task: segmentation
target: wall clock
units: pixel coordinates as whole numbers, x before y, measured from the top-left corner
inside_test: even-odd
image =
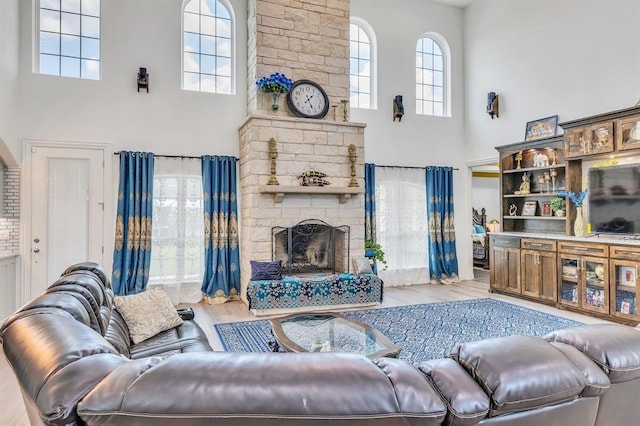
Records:
[[[325,117],[329,108],[329,100],[327,95],[323,88],[315,82],[308,80],[296,80],[287,95],[287,103],[291,111],[297,116],[307,118],[319,119]]]

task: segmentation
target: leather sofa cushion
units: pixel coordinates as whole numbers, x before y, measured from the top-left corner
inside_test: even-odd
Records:
[[[453,426],[475,425],[488,414],[490,407],[490,400],[483,390],[455,360],[448,358],[426,361],[418,366],[419,370],[425,375],[447,403],[448,407],[448,412],[445,424]]]
[[[640,330],[617,324],[593,324],[569,328],[553,332],[544,337],[549,341],[561,342],[575,347],[590,358],[594,362],[599,365],[608,376],[611,383],[624,382],[640,378]]]
[[[164,356],[173,353],[212,351],[205,334],[202,330],[194,321],[188,320],[179,326],[162,332],[140,343],[130,347],[130,358],[135,359],[150,356]]]
[[[541,338],[521,336],[509,336],[509,337],[489,339],[457,345],[450,356],[464,367],[491,399],[490,417],[516,411],[536,408],[567,401],[579,396],[587,384],[587,380],[582,371],[560,351]]]
[[[579,368],[580,368],[587,379],[588,383],[583,391],[582,396],[599,396],[605,393],[610,388],[611,383],[607,375],[593,362],[584,354],[574,347],[560,342],[551,342],[551,344],[558,349],[574,363]]]
[[[279,354],[210,352],[184,354],[161,360],[156,357],[135,360],[116,369],[92,390],[78,405],[78,413],[87,424],[114,425],[130,424],[149,425],[212,425],[219,424],[289,426],[305,424],[316,424],[390,426],[410,425],[432,426],[441,425],[446,412],[445,404],[417,369],[399,360],[377,360],[378,366],[363,356],[344,353],[285,353]]]
[[[78,271],[87,271],[91,272],[97,276],[102,282],[104,287],[111,290],[111,285],[107,275],[101,265],[93,262],[82,262],[68,266],[62,274],[62,276]]]

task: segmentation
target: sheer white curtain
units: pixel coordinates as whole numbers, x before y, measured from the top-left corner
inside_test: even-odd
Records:
[[[152,242],[150,273],[148,286],[162,286],[168,294],[174,304],[199,302],[202,298],[201,287],[204,268],[204,250],[203,195],[200,159],[155,157],[154,172]]]
[[[387,270],[382,270],[379,264],[379,275],[383,280],[386,286],[394,286],[429,283],[428,254],[428,224],[426,208],[426,196],[425,169],[416,169],[388,167],[376,167],[376,240],[383,248],[388,265]]]

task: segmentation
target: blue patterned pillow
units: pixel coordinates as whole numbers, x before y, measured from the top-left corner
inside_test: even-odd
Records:
[[[282,260],[277,261],[269,262],[254,261],[250,261],[251,267],[251,280],[282,280]]]

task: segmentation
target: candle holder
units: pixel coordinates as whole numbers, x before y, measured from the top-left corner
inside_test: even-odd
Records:
[[[270,185],[280,185],[276,177],[276,161],[278,154],[276,147],[276,140],[273,138],[271,138],[268,143],[269,149],[269,155],[271,163],[271,167],[270,171],[271,175],[269,180],[267,184]]]
[[[350,102],[346,99],[344,99],[340,101],[343,107],[343,121],[346,122],[348,121],[348,102]]]
[[[544,171],[544,179],[546,183],[546,192],[549,193],[550,191],[549,183],[551,179],[550,174],[547,170],[545,173]]]
[[[351,164],[351,180],[348,186],[351,187],[359,187],[359,185],[356,179],[356,170],[355,165],[357,157],[357,152],[356,147],[354,144],[350,144],[348,148],[349,156],[349,160]]]
[[[557,170],[553,169],[550,173],[552,184],[552,192],[555,193],[556,191],[556,186],[555,186],[557,174]]]

